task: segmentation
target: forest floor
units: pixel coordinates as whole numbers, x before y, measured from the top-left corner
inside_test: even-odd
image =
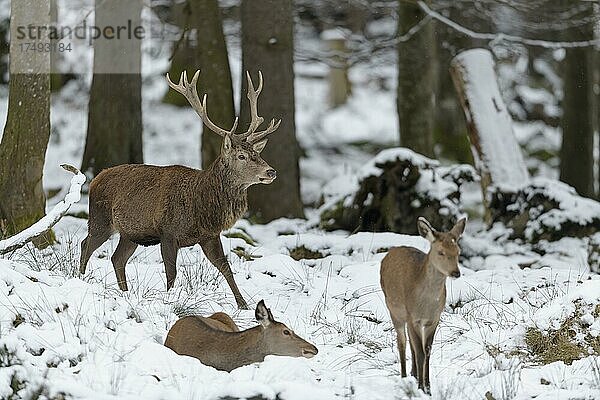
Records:
[[[118,240],[115,236],[95,253],[83,278],[78,276],[79,243],[86,235],[86,219],[67,216],[55,228],[59,243],[40,252],[28,246],[0,261],[0,399],[14,392],[42,392],[46,397],[104,399],[200,399],[241,398],[322,399],[343,398],[360,399],[421,398],[413,378],[400,379],[395,337],[379,285],[379,263],[391,246],[406,245],[426,250],[427,242],[422,238],[390,233],[325,232],[318,228],[317,210],[307,209],[308,220],[278,220],[266,225],[253,225],[243,220],[223,236],[223,244],[242,292],[252,307],[263,298],[277,320],[282,321],[319,348],[319,354],[311,360],[269,356],[263,363],[243,367],[228,373],[214,370],[189,357],[178,356],[161,344],[178,315],[227,311],[241,327],[255,326],[254,311],[238,311],[227,285],[197,246],[180,251],[175,289],[166,293],[164,271],[158,246],[138,249],[128,264],[129,293],[119,292],[110,260]],[[448,280],[447,304],[433,346],[431,365],[433,399],[600,399],[600,276],[589,272],[586,241],[568,238],[544,245],[545,255],[505,239],[504,232],[482,231],[477,215],[482,203],[476,186],[462,196],[472,217],[463,242],[483,255],[466,261],[460,279]],[[393,91],[374,85],[374,75],[392,76],[391,67],[354,68],[351,77],[355,85],[350,104],[330,112],[325,108],[326,88],[322,80],[309,77],[324,72],[314,66],[297,66],[297,134],[307,156],[301,161],[303,196],[306,203],[317,203],[325,183],[339,174],[353,173],[379,149],[395,143],[397,133]],[[199,166],[199,124],[193,111],[162,105],[159,100],[167,85],[158,73],[144,79],[144,150],[147,163],[180,165]],[[82,87],[73,82],[53,98],[52,133],[43,180],[47,190],[59,190],[69,179],[58,165],[64,162],[79,165],[84,143],[87,111]],[[538,128],[521,125],[516,136],[524,137]],[[75,214],[87,211],[86,199],[71,211]],[[0,109],[6,109],[6,97],[0,100]],[[388,79],[386,88],[395,87]]]

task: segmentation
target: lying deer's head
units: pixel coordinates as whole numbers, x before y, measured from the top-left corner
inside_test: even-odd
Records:
[[[456,278],[460,277],[460,271],[458,267],[458,258],[460,253],[460,249],[458,245],[458,240],[464,231],[466,223],[466,218],[460,219],[449,232],[440,232],[435,230],[425,218],[419,217],[417,223],[419,233],[430,242],[429,260],[434,267],[444,275]]]
[[[318,353],[318,349],[313,345],[300,337],[284,324],[274,320],[272,313],[266,306],[262,299],[256,307],[255,314],[256,318],[263,328],[263,341],[265,354],[284,356],[312,358]]]
[[[238,117],[234,122],[233,127],[229,130],[222,129],[212,122],[208,116],[206,106],[207,94],[200,100],[197,92],[196,85],[200,71],[195,72],[191,82],[188,81],[186,70],[181,75],[179,84],[174,84],[167,73],[167,79],[169,86],[184,96],[200,117],[205,126],[223,138],[220,157],[227,169],[229,175],[239,182],[246,186],[261,183],[270,185],[276,177],[276,171],[259,156],[269,139],[265,138],[279,128],[281,121],[273,119],[265,130],[257,132],[264,119],[258,115],[257,106],[258,98],[262,90],[263,84],[262,72],[259,72],[259,86],[255,89],[249,73],[246,73],[248,84],[247,97],[250,103],[251,121],[247,131],[243,133],[235,133],[238,123]]]

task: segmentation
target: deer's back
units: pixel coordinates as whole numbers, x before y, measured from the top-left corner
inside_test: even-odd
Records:
[[[138,244],[147,245],[158,244],[160,235],[181,226],[181,222],[189,224],[191,207],[190,200],[194,191],[194,185],[203,172],[198,170],[182,166],[158,166],[130,164],[114,167],[104,170],[90,183],[90,220],[104,216],[109,219],[113,230],[125,235]]]
[[[232,327],[222,322],[218,319],[195,316],[190,316],[179,319],[168,332],[164,345],[179,354],[189,356],[199,359],[204,364],[222,370],[230,371],[238,367],[262,360],[264,358],[247,350],[252,345],[246,341],[250,330],[242,332],[232,331]]]

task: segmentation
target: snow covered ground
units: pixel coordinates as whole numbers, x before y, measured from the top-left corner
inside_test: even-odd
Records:
[[[0,264],[0,367],[13,356],[20,364],[0,369],[0,397],[9,396],[13,373],[31,392],[43,387],[49,397],[62,393],[74,398],[111,399],[196,399],[241,398],[322,399],[345,398],[364,399],[419,398],[413,378],[399,378],[395,337],[379,286],[379,264],[389,246],[408,245],[427,250],[427,242],[422,238],[389,233],[326,233],[312,227],[310,221],[281,220],[262,226],[240,221],[230,232],[245,232],[257,242],[254,246],[239,238],[222,238],[242,293],[253,306],[263,298],[276,317],[319,348],[319,354],[311,360],[270,356],[261,364],[246,366],[229,373],[214,370],[189,357],[179,356],[162,346],[167,332],[179,315],[194,313],[205,315],[217,311],[228,311],[242,328],[254,326],[253,311],[239,311],[222,277],[204,258],[199,246],[180,251],[177,282],[173,291],[167,293],[160,254],[156,246],[136,251],[127,268],[131,292],[120,293],[109,258],[118,241],[114,237],[94,255],[83,278],[77,277],[78,244],[86,232],[85,220],[67,216],[57,226],[56,233],[62,243],[41,252],[25,248]],[[497,399],[517,399],[600,398],[599,359],[593,355],[566,366],[562,361],[539,367],[527,354],[524,338],[528,327],[554,328],[581,309],[589,335],[600,336],[600,317],[593,307],[600,303],[600,276],[589,274],[587,265],[569,252],[574,243],[566,241],[561,247],[564,254],[537,260],[534,268],[520,268],[526,256],[489,255],[484,261],[486,269],[475,270],[462,268],[463,277],[448,281],[447,305],[435,340],[431,359],[433,395],[435,399],[482,399],[488,391]],[[299,245],[321,253],[324,258],[296,261],[288,254]],[[232,251],[241,249],[256,258],[249,262]],[[466,243],[478,240],[467,234]]]

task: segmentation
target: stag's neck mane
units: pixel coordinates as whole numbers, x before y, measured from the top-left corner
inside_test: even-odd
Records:
[[[242,217],[247,210],[247,191],[248,185],[241,183],[234,177],[220,155],[206,170],[201,171],[200,178],[198,182],[199,188],[197,188],[207,195],[202,199],[202,204],[197,205],[204,210],[210,210],[211,217],[212,221],[211,225],[224,229],[229,229],[238,219]]]

